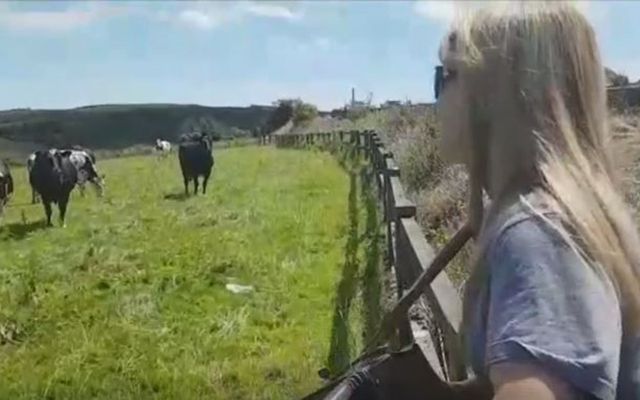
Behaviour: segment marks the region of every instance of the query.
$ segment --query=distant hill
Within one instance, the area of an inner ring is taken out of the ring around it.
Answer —
[[[96,105],[64,110],[43,110],[19,109],[0,111],[0,143],[14,142],[36,146],[62,147],[77,144],[98,149],[119,149],[141,144],[152,144],[157,137],[175,141],[181,133],[196,129],[223,138],[249,136],[253,130],[267,122],[274,108],[270,106],[228,107],[211,107],[196,105],[158,104],[116,104],[114,105]]]

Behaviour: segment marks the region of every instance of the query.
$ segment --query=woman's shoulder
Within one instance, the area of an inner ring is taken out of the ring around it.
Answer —
[[[485,255],[489,256],[496,251],[509,251],[528,254],[533,250],[534,254],[544,249],[550,250],[558,247],[562,248],[571,244],[567,239],[564,227],[558,213],[549,206],[542,195],[534,192],[520,197],[498,212],[486,229],[484,240]]]
[[[503,218],[502,222],[495,230],[485,250],[485,262],[492,280],[517,282],[528,287],[537,287],[542,292],[547,292],[553,288],[583,296],[589,296],[594,290],[608,292],[607,297],[617,300],[617,295],[615,287],[605,271],[589,257],[558,213],[545,205],[541,199],[530,196],[513,205]]]
[[[613,399],[616,389],[621,330],[620,307],[611,281],[583,254],[562,225],[559,215],[542,207],[531,207],[525,203],[513,209],[495,231],[495,236],[486,252],[486,267],[488,271],[488,326],[485,362],[488,367],[504,362],[533,362],[555,371],[562,379],[581,391],[592,394],[599,398]]]

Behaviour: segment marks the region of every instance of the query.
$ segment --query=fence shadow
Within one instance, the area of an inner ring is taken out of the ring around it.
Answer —
[[[164,194],[163,198],[166,200],[179,201],[186,201],[190,196],[181,191],[182,192]]]
[[[368,343],[371,337],[378,329],[382,315],[382,290],[380,224],[377,200],[372,186],[373,177],[367,166],[362,164],[358,157],[351,155],[348,148],[341,154],[337,154],[340,163],[349,175],[350,186],[348,198],[348,233],[342,273],[337,289],[327,368],[333,373],[341,371],[350,365],[353,346],[357,339],[355,335],[361,335],[364,343]],[[354,332],[350,323],[351,316],[350,312],[355,298],[360,292],[362,305],[360,310],[363,323],[361,332]],[[365,210],[364,217],[359,211],[363,206]],[[359,250],[364,258],[358,258]]]
[[[365,252],[365,263],[363,274],[361,280],[363,308],[362,307],[364,325],[363,330],[363,337],[364,343],[369,343],[380,325],[382,314],[382,285],[381,262],[381,240],[380,231],[381,227],[380,222],[377,201],[376,197],[372,189],[372,175],[364,166],[361,171],[361,188],[362,198],[366,213],[365,241],[366,245]]]
[[[357,293],[363,305],[355,321],[362,329],[362,339],[366,345],[376,345],[370,342],[372,333],[377,332],[385,300],[392,292],[387,292],[386,277],[392,262],[398,272],[412,276],[428,267],[426,259],[430,259],[433,252],[415,216],[416,206],[406,196],[404,189],[396,184],[393,177],[382,182],[378,182],[378,174],[398,175],[397,167],[385,161],[391,155],[384,147],[378,135],[370,131],[352,131],[335,133],[317,133],[310,136],[294,135],[287,137],[276,137],[276,147],[308,148],[312,147],[334,152],[335,156],[351,178],[351,190],[349,196],[349,234],[341,280],[337,289],[328,371],[323,371],[322,376],[334,376],[348,367],[353,345],[359,345],[349,322],[349,310]],[[440,333],[433,344],[446,354],[432,354],[432,359],[440,358],[439,362],[431,365],[443,372],[446,380],[465,380],[467,367],[465,356],[460,346],[461,333],[459,329],[461,317],[459,311],[462,306],[456,287],[450,281],[447,272],[442,272],[440,285],[432,286],[427,296],[423,298],[433,313],[428,319]],[[356,214],[355,169],[366,166],[365,161],[371,162],[367,171],[360,171],[361,189],[358,214]],[[395,230],[396,226],[387,218],[379,218],[391,210],[384,210],[389,201],[393,206],[393,217],[401,213],[403,229]],[[406,290],[410,283],[398,276],[397,285]],[[358,239],[358,216],[362,221],[362,237]],[[457,243],[464,238],[464,230],[456,233]],[[323,146],[328,140],[336,141],[335,146]],[[402,325],[408,329],[409,320],[407,316]],[[358,270],[358,262],[363,264],[360,276]]]
[[[349,323],[349,314],[352,302],[355,296],[357,287],[358,260],[357,255],[359,244],[358,219],[358,211],[357,176],[355,172],[349,171],[350,188],[348,198],[348,236],[345,248],[345,257],[340,281],[337,288],[330,344],[330,350],[328,358],[328,368],[333,373],[340,371],[350,364],[352,338]]]
[[[0,237],[3,236],[1,232],[6,231],[8,234],[5,239],[12,240],[21,240],[25,238],[29,233],[39,230],[48,228],[45,220],[38,220],[40,221],[26,222],[20,222],[12,223],[2,226],[0,224]]]

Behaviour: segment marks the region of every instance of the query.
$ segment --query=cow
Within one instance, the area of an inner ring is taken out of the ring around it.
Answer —
[[[12,194],[14,189],[13,185],[13,179],[8,164],[4,161],[0,159],[0,217],[3,213],[3,210],[8,201]]]
[[[60,150],[53,148],[48,151],[52,154],[59,153],[71,161],[78,172],[77,181],[78,189],[82,197],[84,196],[85,184],[88,181],[92,183],[96,190],[98,197],[102,195],[104,188],[104,175],[100,176],[97,171],[95,154],[91,150],[78,146],[73,146],[69,149]],[[28,158],[27,163],[27,170],[29,175],[34,163],[36,153],[32,153]],[[32,187],[32,205],[39,201],[37,191]]]
[[[35,152],[30,154],[27,160],[27,179],[29,180],[30,173],[32,168],[35,161],[36,154]],[[31,184],[32,199],[30,203],[35,204],[40,201],[39,200],[39,196],[37,192],[33,187]],[[53,148],[49,150],[52,154],[56,152],[58,150],[54,148]]]
[[[70,150],[82,151],[86,153],[90,158],[92,163],[95,165],[96,163],[96,157],[94,152],[88,148],[77,145],[73,145]]]
[[[70,194],[77,182],[78,178],[78,172],[68,156],[65,156],[63,151],[40,150],[35,152],[32,166],[29,172],[29,181],[32,187],[41,197],[45,212],[47,225],[51,227],[51,203],[57,203],[59,211],[59,219],[62,226],[65,226],[65,217]]]
[[[155,150],[159,151],[161,156],[163,156],[163,157],[167,155],[171,152],[171,143],[165,140],[158,139],[160,138],[156,139]]]
[[[29,177],[35,161],[35,152],[31,153],[27,159],[27,175],[29,179]],[[38,194],[37,193],[35,189],[31,185],[31,191],[32,197],[31,202],[32,204],[36,204],[39,200]]]
[[[194,180],[194,194],[198,193],[198,177],[203,176],[202,189],[202,194],[205,194],[208,180],[210,176],[214,162],[211,146],[211,140],[207,135],[201,134],[186,134],[181,136],[178,152],[178,156],[185,188],[185,194],[189,196],[188,185],[190,180]]]
[[[77,185],[81,195],[84,196],[84,186],[87,181],[93,184],[99,197],[101,196],[103,191],[103,181],[104,175],[100,176],[95,163],[95,155],[89,150],[74,146],[73,149],[60,151],[63,157],[68,157],[71,162],[77,170]]]

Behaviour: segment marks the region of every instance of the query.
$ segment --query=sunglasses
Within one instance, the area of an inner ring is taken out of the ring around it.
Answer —
[[[444,89],[447,82],[456,76],[455,71],[449,70],[445,70],[444,66],[440,65],[435,67],[434,90],[434,96],[436,100],[437,100]]]

